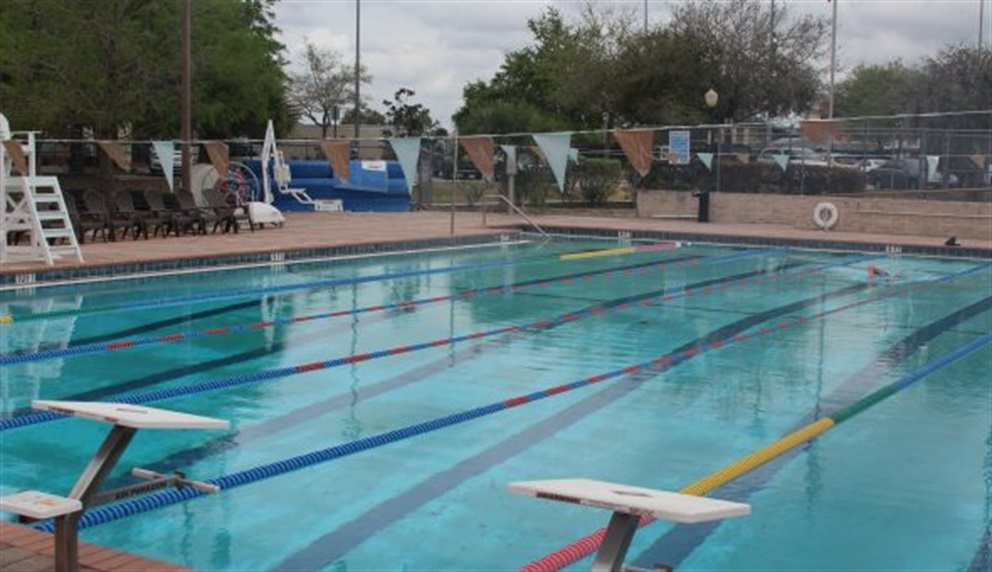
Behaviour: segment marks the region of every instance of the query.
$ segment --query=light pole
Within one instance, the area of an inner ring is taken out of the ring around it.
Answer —
[[[360,101],[361,103],[360,90],[361,77],[360,72],[360,31],[361,27],[360,6],[360,0],[356,0],[356,43],[355,66],[355,92],[354,105],[355,109],[354,130],[354,135],[356,142],[360,135],[361,116]]]
[[[718,93],[712,88],[705,93],[704,98],[709,114],[709,118],[711,125],[717,125],[717,106],[719,99]],[[697,222],[709,222],[710,198],[708,189],[703,189],[699,195],[699,204],[698,209]],[[715,166],[713,167],[714,171],[715,179],[714,191],[718,193],[720,185],[720,141],[722,137],[718,127],[716,127],[717,131],[716,144],[716,151],[714,155]]]

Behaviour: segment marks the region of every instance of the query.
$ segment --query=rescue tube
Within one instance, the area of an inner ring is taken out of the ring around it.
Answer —
[[[813,211],[813,220],[816,225],[824,230],[828,230],[835,226],[839,219],[839,214],[835,205],[828,202],[823,202],[816,205]]]

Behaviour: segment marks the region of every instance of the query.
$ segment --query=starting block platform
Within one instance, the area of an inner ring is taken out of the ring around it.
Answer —
[[[569,479],[513,482],[507,486],[511,492],[528,496],[609,510],[613,513],[592,568],[594,572],[619,572],[624,569],[623,561],[638,526],[640,517],[646,516],[677,523],[698,523],[748,515],[751,511],[751,505],[666,491],[650,489],[590,479],[576,478]]]
[[[166,475],[136,468],[133,474],[146,482],[105,491],[99,489],[139,429],[228,429],[229,421],[161,409],[123,403],[34,400],[31,405],[34,409],[62,414],[112,424],[112,428],[66,497],[35,491],[27,491],[0,497],[0,509],[30,519],[55,519],[55,563],[57,572],[75,572],[79,571],[78,552],[78,522],[87,508],[170,486],[189,486],[205,493],[215,493],[220,491],[215,485],[185,479],[183,474]]]

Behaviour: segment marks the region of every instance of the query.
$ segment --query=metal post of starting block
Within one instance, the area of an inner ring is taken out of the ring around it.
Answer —
[[[509,491],[519,494],[580,505],[607,509],[613,512],[603,540],[592,567],[593,572],[622,572],[625,568],[623,562],[638,527],[641,515],[679,523],[697,523],[747,515],[750,511],[750,505],[670,492],[586,479],[562,479],[557,480],[514,482],[509,485]]]
[[[225,429],[230,426],[228,421],[129,404],[35,400],[32,404],[33,408],[110,423],[113,427],[76,482],[67,498],[33,491],[28,491],[0,498],[0,509],[35,519],[55,518],[55,569],[59,572],[78,572],[78,522],[87,508],[172,485],[192,487],[207,493],[216,493],[220,488],[209,484],[186,480],[183,475],[164,475],[136,468],[133,474],[152,481],[101,492],[100,488],[139,429]]]

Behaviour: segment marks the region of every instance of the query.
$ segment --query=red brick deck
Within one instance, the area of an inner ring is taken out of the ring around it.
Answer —
[[[0,521],[0,569],[4,572],[41,572],[55,570],[53,535],[35,530],[27,527]],[[84,543],[79,544],[80,571],[88,572],[178,572],[190,569],[156,561],[115,550]]]

